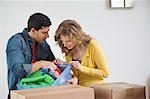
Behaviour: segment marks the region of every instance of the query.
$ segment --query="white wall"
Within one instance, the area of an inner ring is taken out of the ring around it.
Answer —
[[[150,57],[150,31],[149,27],[150,23],[150,0],[135,0],[133,9],[110,9],[106,6],[106,2],[101,0],[87,1],[57,1],[47,1],[41,2],[43,1],[35,2],[15,2],[17,1],[10,2],[11,0],[2,1],[4,2],[0,1],[0,35],[1,33],[0,40],[0,65],[1,63],[0,73],[3,75],[0,75],[0,99],[6,99],[7,91],[7,67],[5,54],[6,46],[9,37],[17,32],[20,32],[26,25],[28,17],[35,12],[41,12],[49,16],[53,22],[50,33],[51,36],[48,41],[56,57],[64,58],[60,53],[59,47],[56,47],[53,39],[54,33],[59,23],[65,19],[73,19],[78,21],[82,26],[84,31],[88,33],[95,38],[96,38],[101,45],[105,53],[110,71],[110,75],[107,80],[108,82],[117,81],[122,81],[140,84],[146,84],[147,79],[150,74],[150,61],[149,63]]]
[[[0,78],[0,99],[2,96],[2,88],[1,90],[2,86],[2,79],[3,79],[1,75]],[[5,64],[1,62],[5,60],[2,59],[2,57],[0,57],[0,64],[1,64],[0,68],[2,68],[2,63],[4,65]],[[0,34],[2,33],[2,27],[0,23]],[[2,47],[0,47],[0,54],[2,54]],[[2,11],[1,6],[1,2],[0,5],[0,13]],[[2,22],[1,18],[2,19],[1,15],[0,14],[0,22]],[[0,45],[2,45],[2,39],[0,41]],[[2,69],[0,69],[0,72],[2,72]],[[3,48],[4,50],[4,45]],[[0,38],[1,39],[1,36],[0,37]],[[3,67],[4,67],[5,66],[3,66]]]

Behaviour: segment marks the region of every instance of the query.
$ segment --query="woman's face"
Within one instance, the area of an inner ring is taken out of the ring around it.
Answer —
[[[75,46],[76,45],[72,38],[68,37],[70,36],[65,36],[61,35],[60,37],[61,41],[64,46],[65,47],[70,50],[71,48],[72,50]]]

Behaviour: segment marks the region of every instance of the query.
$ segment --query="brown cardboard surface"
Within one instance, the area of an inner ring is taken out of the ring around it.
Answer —
[[[23,90],[19,90],[11,91],[11,96],[12,98],[10,99],[94,99],[94,89],[80,86],[56,86],[58,87],[54,87],[40,88],[33,89]]]
[[[12,91],[17,93],[18,91],[18,93],[23,92],[37,92],[41,91],[54,90],[58,90],[59,87],[59,89],[63,89],[68,88],[66,89],[71,88],[75,88],[80,86],[78,85],[66,85],[62,86],[56,86],[50,87],[52,86],[47,87],[39,88],[25,89],[21,90],[14,90]]]
[[[94,88],[95,94],[95,99],[145,99],[145,86],[135,84],[131,84],[122,82],[116,82],[112,83],[108,83],[93,85],[90,87]]]

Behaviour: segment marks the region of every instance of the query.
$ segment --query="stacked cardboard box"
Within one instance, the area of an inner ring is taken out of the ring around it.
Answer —
[[[115,82],[113,83],[108,83],[93,85],[90,87],[94,88],[95,94],[95,99],[146,99],[145,92],[145,86],[141,85],[127,83],[121,82]]]
[[[94,99],[94,90],[93,88],[89,88],[76,85],[68,85],[64,86],[58,86],[54,87],[38,88],[31,89],[19,90],[15,90],[11,91],[11,99]]]

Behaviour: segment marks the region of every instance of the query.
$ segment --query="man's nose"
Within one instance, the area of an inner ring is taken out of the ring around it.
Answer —
[[[46,38],[49,38],[49,34],[47,32],[46,34]]]

